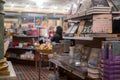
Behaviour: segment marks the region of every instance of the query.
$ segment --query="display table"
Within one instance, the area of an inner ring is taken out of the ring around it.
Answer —
[[[16,74],[14,70],[11,62],[9,60],[8,62],[8,66],[9,64],[8,69],[10,71],[10,75],[8,76],[0,76],[0,80],[17,80]]]
[[[81,79],[85,79],[87,75],[87,68],[83,67],[76,67],[67,63],[65,62],[67,61],[63,62],[62,62],[56,59],[50,59],[49,61],[55,64],[55,65],[60,67],[64,69],[65,70],[66,70],[71,73],[81,78]]]

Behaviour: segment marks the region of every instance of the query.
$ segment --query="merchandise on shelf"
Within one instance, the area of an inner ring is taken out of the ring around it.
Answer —
[[[50,43],[46,42],[47,43],[39,44],[35,44],[36,51],[37,50],[52,50],[52,45]]]
[[[120,60],[120,51],[119,46],[120,48],[120,42],[118,41],[104,41],[102,47],[102,59],[115,60]]]
[[[120,71],[119,73],[120,69],[120,54],[119,56],[120,52],[120,48],[119,50],[120,45],[120,41],[103,41],[102,44],[102,53],[101,68],[101,76],[103,80],[115,80],[120,79],[120,76],[119,78],[120,75]]]
[[[79,25],[77,23],[75,24],[71,23],[71,25],[68,29],[65,34],[65,36],[68,36],[73,37],[76,33],[78,29]]]
[[[20,55],[20,59],[22,59],[25,60],[23,59],[28,60],[34,60],[34,53],[33,55],[32,51],[28,51],[28,52],[23,53],[25,54]]]
[[[28,42],[11,42],[10,44],[10,48],[33,48],[33,47],[32,43]]]
[[[77,34],[79,36],[81,33],[83,29],[85,24],[85,20],[84,20],[80,21],[80,22]]]
[[[93,32],[92,29],[92,21],[90,20],[88,21],[86,21],[81,33],[92,33]]]
[[[120,78],[120,61],[113,60],[113,61],[107,59],[102,61],[101,62],[101,70],[100,74],[103,80],[119,80]]]
[[[100,67],[100,53],[101,53],[100,49],[96,48],[92,48],[90,52],[90,56],[88,62],[88,76],[92,78],[100,78],[100,69],[99,71]]]

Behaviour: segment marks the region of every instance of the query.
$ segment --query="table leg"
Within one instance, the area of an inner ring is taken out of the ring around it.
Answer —
[[[38,65],[39,69],[39,80],[40,80],[41,72],[41,53],[40,55],[39,66]]]
[[[37,71],[37,66],[38,68],[37,64],[37,61],[35,61],[36,73]]]

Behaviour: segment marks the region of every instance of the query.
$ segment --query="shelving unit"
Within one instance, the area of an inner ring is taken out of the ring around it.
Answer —
[[[9,49],[13,49],[24,50],[35,50],[35,48],[26,48],[14,47],[9,47]]]
[[[34,57],[33,59],[29,59],[31,55],[32,58],[32,55],[36,55],[35,54],[34,42],[32,41],[37,41],[38,40],[38,36],[13,36],[13,40],[12,41],[14,42],[10,43],[10,45],[7,53],[8,60],[11,60],[13,62],[20,62],[20,64],[23,60],[25,62],[26,60],[26,62],[30,61],[34,61]],[[21,45],[23,46],[18,46]],[[31,54],[28,54],[29,53]],[[11,57],[12,56],[14,57]],[[22,58],[23,57],[25,58]]]
[[[77,13],[73,15],[69,15],[66,17],[68,18],[63,21],[74,20],[79,20],[86,19],[90,19],[94,16],[92,15],[101,14],[112,14],[114,16],[119,16],[120,15],[120,11],[112,11],[106,12],[92,11],[91,13],[87,13],[87,11],[83,12],[86,14],[77,14]],[[96,6],[95,8],[97,8]],[[102,10],[102,9],[101,8],[101,10]],[[89,11],[89,10],[88,9],[88,11]]]
[[[77,33],[72,34],[72,38],[70,33],[70,37],[68,34],[63,37],[66,41],[66,39],[74,40],[75,42],[75,44],[80,44],[81,46],[81,44],[91,48],[97,48],[101,49],[102,45],[102,41],[111,40],[109,41],[118,40],[116,41],[120,40],[120,33],[114,33],[113,30],[113,25],[112,24],[108,25],[103,25],[104,27],[108,27],[109,29],[111,29],[110,33],[109,31],[107,32],[103,30],[103,32],[101,31],[100,33],[99,30],[95,32],[89,32],[85,33],[79,32],[81,33],[76,35],[78,36],[74,35]],[[112,21],[116,18],[120,19],[120,11],[112,11],[111,7],[107,6],[109,7],[105,8],[107,7],[103,5],[99,10],[94,10],[90,12],[90,9],[89,9],[82,13],[77,13],[68,15],[67,19],[63,20],[66,22],[71,23],[71,22],[74,23],[74,21],[80,21],[80,23],[78,23],[79,25],[83,19],[83,21],[91,20],[93,26],[93,23],[94,25],[94,31],[95,29],[95,28],[98,29],[95,26],[96,26],[99,28],[100,27],[103,27],[100,25],[99,27],[99,24],[97,25],[97,22],[95,25],[94,22],[95,24],[95,20],[98,19],[99,22],[100,19],[103,20],[101,19],[105,20],[107,18],[109,22],[110,21],[112,23],[114,22]],[[56,59],[54,60],[52,60],[50,61],[57,65],[59,65],[59,67],[63,67],[62,68],[72,73],[70,67],[65,68],[64,68],[65,66],[64,64],[63,66],[59,60],[55,61]],[[87,75],[85,77],[84,75],[85,80],[100,80],[101,78],[102,77],[97,78],[93,78]],[[79,76],[79,73],[82,73],[82,71],[78,71],[80,72],[75,75],[78,76],[83,79],[83,77],[84,76]],[[96,8],[100,8],[96,6],[95,8],[93,4],[92,5],[93,8],[91,9]],[[87,26],[85,25],[85,24],[81,26],[83,27]],[[97,2],[97,0],[96,1],[96,4],[100,5]],[[103,0],[99,1],[102,3],[102,1]],[[111,16],[109,17],[110,16],[106,17],[108,15],[109,15]],[[87,73],[89,72],[86,69]],[[104,0],[103,1],[107,1],[106,2],[108,1]],[[109,25],[111,27],[109,28]],[[100,64],[99,62],[98,66]],[[95,0],[90,0],[93,1]],[[87,6],[86,3],[85,5]],[[81,27],[80,25],[78,26]],[[98,67],[97,70],[99,69]],[[97,16],[97,18],[95,17]],[[92,25],[91,27],[93,27]],[[70,64],[68,65],[70,66]],[[80,65],[79,67],[81,67]],[[104,10],[105,9],[107,10]],[[99,16],[101,17],[98,17]],[[107,24],[107,21],[106,22]],[[72,29],[71,30],[72,32]]]
[[[40,36],[15,36],[13,37],[20,38],[38,38]]]
[[[93,38],[91,37],[63,37],[63,39],[67,39],[80,40],[93,40]]]

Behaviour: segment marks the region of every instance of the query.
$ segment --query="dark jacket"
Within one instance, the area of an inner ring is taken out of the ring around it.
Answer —
[[[60,40],[62,40],[62,31],[63,31],[61,27],[59,26],[58,25],[56,32],[52,38],[51,37],[51,42],[53,42],[60,43]]]

